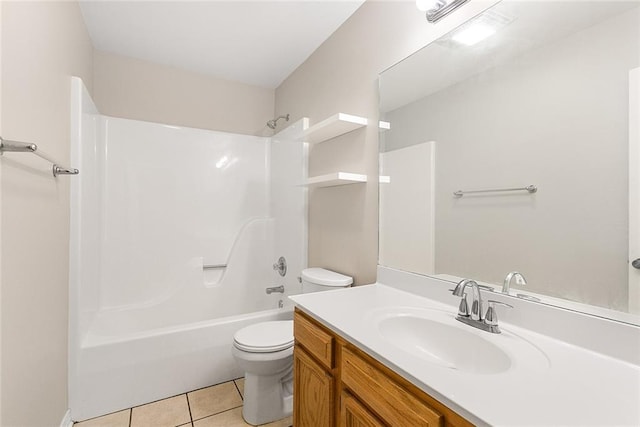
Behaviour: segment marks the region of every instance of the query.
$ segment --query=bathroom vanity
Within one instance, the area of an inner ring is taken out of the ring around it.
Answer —
[[[458,297],[451,295],[449,282],[379,267],[379,283],[339,291],[292,296],[296,306],[294,330],[296,343],[294,355],[294,425],[299,426],[383,426],[552,425],[640,425],[640,366],[639,359],[640,327],[523,301],[513,301],[514,308],[508,314],[502,306],[497,309],[502,333],[493,334],[456,321]],[[486,293],[485,299],[501,299],[499,294]],[[530,321],[540,324],[539,328],[528,326]]]
[[[387,425],[436,426],[468,426],[472,424],[395,372],[373,358],[347,340],[323,326],[297,308],[294,315],[294,332],[296,343],[294,354],[294,424],[298,426],[383,426]]]

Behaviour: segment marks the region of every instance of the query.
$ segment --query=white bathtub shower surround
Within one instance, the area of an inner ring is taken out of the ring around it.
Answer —
[[[151,123],[105,117],[102,121],[106,138],[98,143],[98,150],[105,152],[102,194],[103,215],[102,264],[100,302],[102,307],[118,308],[150,304],[169,297],[185,285],[202,283],[203,265],[223,265],[232,261],[230,255],[235,242],[241,238],[246,225],[253,220],[269,218],[268,202],[269,182],[268,139],[256,137],[174,127]],[[270,258],[263,247],[258,253],[248,254],[242,267],[254,272],[252,279],[265,278]],[[255,236],[258,243],[263,244],[268,239],[266,227],[262,235]]]
[[[73,119],[72,160],[83,172],[72,184],[70,307],[70,403],[73,420],[80,420],[232,379],[241,375],[230,354],[234,331],[253,322],[291,318],[290,309],[277,309],[283,294],[265,294],[265,287],[284,284],[289,295],[299,292],[299,286],[292,285],[306,258],[306,224],[305,189],[295,186],[307,173],[303,145],[281,138],[275,151],[270,138],[233,134],[100,116],[79,79],[73,79],[72,103]],[[290,273],[283,279],[270,268],[281,254],[288,258]],[[272,174],[272,169],[288,167],[285,181],[282,173]]]

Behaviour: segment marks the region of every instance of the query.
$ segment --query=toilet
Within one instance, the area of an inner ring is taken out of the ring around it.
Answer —
[[[232,354],[240,367],[245,372],[243,418],[250,424],[259,425],[282,419],[292,414],[293,408],[293,351],[294,341],[292,320],[262,322],[245,327],[235,333]],[[309,293],[349,287],[354,282],[351,277],[320,268],[311,268],[301,271],[302,293]]]

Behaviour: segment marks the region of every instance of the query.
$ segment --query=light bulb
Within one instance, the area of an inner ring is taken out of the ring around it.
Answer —
[[[496,33],[496,29],[489,25],[484,23],[479,22],[468,26],[457,32],[452,36],[452,40],[457,42],[468,46],[472,46],[492,35]]]
[[[416,0],[416,7],[421,11],[425,12],[429,10],[434,9],[436,6],[437,0]]]

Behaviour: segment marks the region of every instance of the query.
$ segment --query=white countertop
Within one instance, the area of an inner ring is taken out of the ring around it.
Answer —
[[[512,360],[510,368],[504,372],[488,374],[469,373],[428,362],[406,350],[389,343],[378,330],[375,319],[389,308],[408,311],[428,309],[441,311],[446,318],[455,319],[456,308],[428,298],[380,284],[376,284],[334,291],[290,296],[298,307],[396,372],[473,423],[480,425],[515,426],[589,426],[640,426],[640,366],[579,347],[505,322],[500,322],[502,334],[491,334],[454,321],[450,322],[474,332],[505,350]],[[532,354],[523,356],[510,342],[523,342],[517,338],[523,339],[536,349],[532,357],[537,361],[527,360]],[[589,332],[575,330],[576,334]]]

